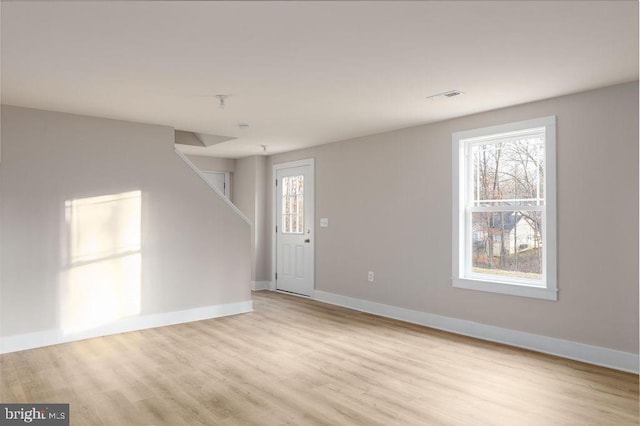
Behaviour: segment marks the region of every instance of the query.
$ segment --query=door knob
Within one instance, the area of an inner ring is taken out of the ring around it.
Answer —
[[[304,242],[306,243],[310,243],[310,239],[305,239]]]

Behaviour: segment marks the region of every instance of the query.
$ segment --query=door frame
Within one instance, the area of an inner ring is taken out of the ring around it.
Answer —
[[[277,291],[276,286],[276,280],[275,275],[277,271],[277,260],[276,256],[277,252],[277,234],[275,231],[277,224],[277,192],[275,183],[277,179],[277,171],[283,169],[305,166],[310,166],[313,177],[313,190],[314,198],[313,203],[315,212],[315,158],[308,158],[306,159],[298,160],[274,164],[272,166],[271,184],[272,196],[272,207],[271,240],[272,273],[270,283],[270,290]],[[316,227],[314,222],[313,226],[313,237],[311,242],[313,253],[313,263],[312,261],[313,270],[311,275],[313,280],[313,286],[311,294],[308,298],[313,298],[315,290],[315,255]],[[286,294],[307,298],[307,296],[286,292]],[[314,215],[314,221],[315,223],[315,214]]]

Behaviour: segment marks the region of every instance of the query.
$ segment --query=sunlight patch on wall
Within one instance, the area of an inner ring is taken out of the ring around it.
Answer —
[[[128,316],[139,314],[141,309],[141,190],[116,194],[65,201],[65,221],[66,251],[63,270],[61,275],[60,300],[61,324],[65,334],[92,329]]]

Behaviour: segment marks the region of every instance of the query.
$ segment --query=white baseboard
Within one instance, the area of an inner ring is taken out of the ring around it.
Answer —
[[[391,306],[327,292],[315,290],[313,298],[318,301],[390,318],[396,319],[454,333],[532,350],[553,355],[637,374],[639,370],[639,358],[638,354],[631,353],[544,336],[498,327],[486,325],[480,323]]]
[[[272,284],[268,281],[252,281],[252,290],[254,291],[269,290],[271,285]]]
[[[253,302],[249,300],[240,302],[209,306],[165,313],[144,315],[125,318],[101,327],[79,332],[65,334],[62,329],[55,329],[0,338],[0,353],[7,353],[68,342],[138,330],[165,326],[226,316],[244,313],[253,311]]]
[[[274,291],[276,291],[276,282],[274,281],[270,281],[269,284],[269,290]]]

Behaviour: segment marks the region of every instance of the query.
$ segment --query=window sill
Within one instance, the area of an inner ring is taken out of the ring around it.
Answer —
[[[557,301],[557,290],[541,287],[517,284],[510,284],[497,282],[458,278],[452,278],[453,287],[496,293],[525,297],[536,298]]]

